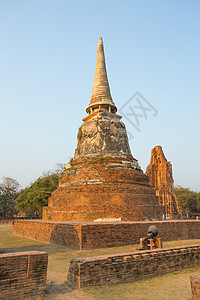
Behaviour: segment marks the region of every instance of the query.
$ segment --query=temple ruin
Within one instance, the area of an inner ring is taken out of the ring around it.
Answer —
[[[146,175],[148,176],[150,185],[156,190],[156,194],[159,198],[159,204],[164,207],[166,219],[172,219],[185,218],[185,215],[183,211],[182,207],[174,193],[174,189],[173,186],[174,182],[172,174],[172,163],[168,162],[164,154],[161,146],[157,146],[152,149],[150,163],[146,169]]]
[[[78,131],[77,142],[77,146],[74,157],[67,165],[63,173],[59,179],[59,186],[52,194],[48,202],[48,207],[44,207],[43,212],[43,220],[52,221],[87,222],[96,221],[125,221],[162,219],[163,207],[159,205],[159,201],[152,186],[149,184],[148,177],[144,174],[139,165],[137,160],[132,156],[129,145],[125,125],[121,121],[121,116],[117,114],[117,108],[112,98],[109,86],[106,69],[104,51],[102,38],[100,36],[98,44],[95,75],[91,99],[89,105],[86,109],[87,115],[83,120],[83,124]]]

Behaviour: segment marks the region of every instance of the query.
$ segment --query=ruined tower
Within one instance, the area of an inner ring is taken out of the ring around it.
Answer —
[[[167,219],[185,218],[185,215],[183,211],[182,207],[173,191],[173,184],[174,182],[172,174],[172,163],[168,162],[164,154],[161,146],[157,146],[152,149],[151,156],[150,164],[148,166],[146,170],[146,175],[148,176],[150,185],[155,188],[156,194],[159,198],[159,204],[164,207],[165,211],[165,215]]]
[[[65,170],[59,179],[59,186],[52,194],[48,202],[48,207],[44,207],[43,212],[43,220],[68,221],[76,222],[102,220],[116,220],[127,221],[151,219],[161,219],[163,213],[153,188],[149,185],[148,178],[142,171],[136,159],[132,156],[129,145],[125,126],[121,121],[121,116],[117,114],[117,108],[111,96],[106,69],[102,37],[100,37],[98,43],[95,75],[91,99],[89,105],[86,109],[87,115],[83,120],[83,124],[78,131],[77,142],[77,146],[74,157],[66,166]]]

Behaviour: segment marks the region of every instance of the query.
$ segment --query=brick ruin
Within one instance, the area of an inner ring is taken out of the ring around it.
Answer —
[[[0,254],[0,299],[4,300],[13,299],[29,299],[30,296],[32,299],[39,295],[43,294],[46,290],[47,272],[48,259],[48,255],[46,252],[36,251],[28,251],[24,252],[20,252],[12,253]]]
[[[154,190],[149,184],[148,177],[144,174],[139,165],[137,160],[132,156],[129,145],[125,125],[121,121],[121,116],[117,114],[117,108],[111,96],[106,69],[102,37],[99,39],[97,53],[96,68],[91,100],[89,105],[86,109],[87,115],[83,120],[83,124],[78,131],[77,142],[77,147],[73,159],[67,164],[65,169],[59,180],[59,187],[52,194],[48,202],[48,207],[44,207],[43,212],[43,220],[79,222],[102,221],[108,220],[129,221],[150,219],[162,219],[163,207],[159,205],[159,202]]]
[[[68,280],[73,287],[77,288],[100,285],[125,283],[150,278],[157,276],[184,269],[193,267],[200,266],[200,245],[194,245],[190,246],[187,246],[141,251],[132,252],[112,255],[108,255],[75,259],[71,260],[68,275]],[[198,299],[199,291],[199,278],[194,279],[194,276],[192,279],[193,296],[198,296],[192,299]]]
[[[150,185],[155,189],[156,193],[159,198],[159,202],[160,206],[164,207],[166,219],[170,219],[185,218],[185,213],[184,215],[183,209],[176,196],[174,193],[173,186],[174,181],[172,174],[172,163],[168,162],[164,154],[161,146],[157,146],[152,149],[150,163],[146,169],[146,175],[148,176]]]

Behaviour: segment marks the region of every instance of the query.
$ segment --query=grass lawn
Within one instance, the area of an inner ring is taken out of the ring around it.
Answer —
[[[171,273],[153,278],[131,283],[107,286],[84,288],[73,290],[66,282],[67,274],[70,260],[74,258],[87,257],[93,256],[128,252],[132,249],[137,249],[138,245],[90,250],[78,251],[74,251],[62,246],[48,244],[12,235],[12,226],[8,225],[0,224],[0,253],[17,252],[33,250],[44,251],[49,252],[47,291],[47,295],[37,298],[40,299],[83,299],[87,300],[94,299],[119,299],[150,300],[154,299],[163,300],[167,299],[172,300],[187,300],[191,299],[190,276],[192,274],[200,273],[200,267],[192,268],[181,271]],[[186,245],[200,244],[200,240],[187,240],[183,241],[164,242],[162,247],[170,247]]]

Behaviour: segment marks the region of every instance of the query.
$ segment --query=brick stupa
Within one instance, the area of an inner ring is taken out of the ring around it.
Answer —
[[[121,121],[121,117],[117,113],[117,108],[111,96],[106,69],[102,37],[98,40],[96,67],[94,82],[90,104],[86,109],[87,115],[83,120],[83,125],[79,128],[77,147],[73,159],[67,164],[63,173],[59,179],[59,186],[52,194],[48,202],[48,207],[44,207],[43,212],[43,220],[50,221],[59,221],[82,222],[117,220],[122,221],[130,221],[150,219],[161,219],[163,213],[158,199],[152,186],[149,185],[148,177],[142,171],[136,159],[132,156],[129,145],[125,126]]]
[[[159,204],[164,207],[165,214],[166,219],[174,219],[185,218],[185,214],[182,207],[175,194],[173,186],[174,182],[172,174],[172,165],[166,158],[164,154],[161,146],[157,146],[152,149],[151,156],[150,164],[148,166],[146,170],[146,175],[148,176],[150,185],[155,188],[156,194],[159,198]]]

